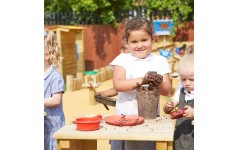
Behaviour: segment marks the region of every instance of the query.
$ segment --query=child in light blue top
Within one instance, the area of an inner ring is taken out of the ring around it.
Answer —
[[[44,110],[47,114],[44,118],[44,150],[56,150],[56,141],[57,140],[53,139],[53,134],[60,128],[64,125],[65,121],[65,119],[62,104],[62,96],[64,92],[64,81],[61,74],[60,73],[57,69],[57,68],[60,63],[59,48],[56,36],[54,32],[50,31],[45,31],[44,34]]]

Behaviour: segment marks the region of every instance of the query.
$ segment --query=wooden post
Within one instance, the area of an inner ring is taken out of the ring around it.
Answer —
[[[112,68],[108,67],[110,66],[105,66],[106,73],[107,75],[107,79],[112,79],[113,75],[112,77],[113,73]]]
[[[99,68],[99,71],[105,71],[105,69],[106,68],[103,67]]]
[[[57,140],[57,150],[97,150],[97,140]]]
[[[100,69],[95,69],[92,71],[96,71],[98,74],[99,70]]]
[[[173,150],[173,142],[169,142],[167,143],[168,145],[168,150]]]
[[[73,75],[66,75],[66,91],[73,91]]]
[[[96,101],[94,97],[95,93],[92,87],[88,87],[89,91],[89,100],[90,98],[89,104],[91,105],[95,105],[96,103]]]
[[[84,75],[84,79],[83,82],[85,85],[89,84],[89,82],[88,75]]]
[[[82,79],[78,78],[77,77],[78,89],[78,90],[82,89]]]
[[[106,80],[106,74],[105,70],[104,71],[100,71],[99,73],[101,83],[102,82]]]
[[[97,82],[101,82],[100,77],[99,71],[96,75],[96,80]]]
[[[84,38],[83,35],[83,30],[77,30],[77,32],[75,32],[75,37],[78,50],[78,54],[77,67],[77,71],[84,72],[85,70],[85,65],[84,50],[84,40],[83,42]]]
[[[161,142],[163,141],[160,142],[156,142],[156,150],[167,150],[167,142]]]
[[[83,80],[83,72],[77,72],[76,77],[82,80]]]
[[[73,91],[79,90],[77,88],[76,78],[73,78]]]

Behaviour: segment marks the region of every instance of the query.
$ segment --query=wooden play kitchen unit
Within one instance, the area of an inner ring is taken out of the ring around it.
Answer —
[[[66,125],[57,131],[53,136],[57,141],[57,149],[60,150],[97,150],[97,140],[124,140],[145,141],[156,141],[156,150],[172,150],[172,146],[174,131],[174,122],[167,117],[158,117],[155,119],[144,119],[144,123],[134,126],[116,126],[105,123],[105,117],[103,117],[100,123],[100,127],[98,130],[90,131],[81,131],[76,129],[76,124],[70,124]]]

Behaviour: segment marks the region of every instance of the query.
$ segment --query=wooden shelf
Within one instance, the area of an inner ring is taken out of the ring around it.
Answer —
[[[154,51],[158,51],[156,50],[160,49],[172,46],[174,45],[174,42],[166,42],[165,44],[161,42],[157,42],[152,45],[152,50]]]

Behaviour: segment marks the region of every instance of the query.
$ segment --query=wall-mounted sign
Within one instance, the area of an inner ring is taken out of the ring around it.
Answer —
[[[170,34],[172,31],[172,29],[174,25],[172,21],[173,20],[154,20],[153,23],[155,35],[170,35]]]

